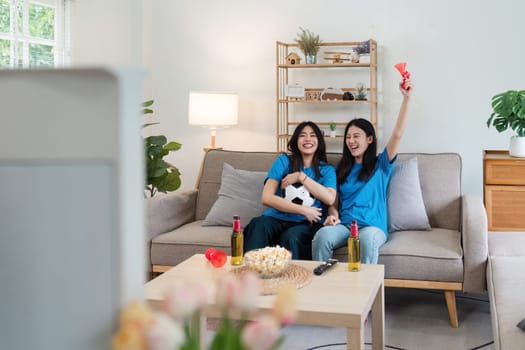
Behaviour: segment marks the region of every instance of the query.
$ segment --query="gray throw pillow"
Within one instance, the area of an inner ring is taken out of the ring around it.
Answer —
[[[238,169],[233,168],[230,164],[224,163],[221,181],[221,186],[218,193],[218,197],[203,222],[202,226],[232,226],[233,215],[240,215],[242,226],[247,225],[252,218],[261,215],[266,208],[261,202],[261,196],[267,172],[256,172]]]
[[[389,232],[409,230],[429,230],[431,229],[423,200],[419,178],[418,165],[416,157],[405,160],[397,161],[394,167],[387,194],[388,222],[388,226]]]

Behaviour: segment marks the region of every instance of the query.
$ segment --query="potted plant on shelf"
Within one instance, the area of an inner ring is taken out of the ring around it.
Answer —
[[[498,132],[502,132],[510,128],[517,134],[511,137],[509,149],[509,155],[515,157],[525,157],[525,90],[518,91],[516,90],[509,90],[494,96],[493,95],[491,104],[492,106],[493,112],[487,121],[487,127],[494,126]]]
[[[336,124],[333,120],[332,123],[331,121],[329,125],[330,131],[330,136],[331,138],[335,138],[336,136],[336,129],[337,125]]]
[[[357,54],[359,55],[359,63],[370,63],[370,40],[367,40],[358,45],[359,46],[354,47],[353,51]]]
[[[161,192],[165,193],[177,190],[181,184],[180,173],[177,167],[165,161],[163,158],[171,152],[179,150],[182,145],[177,142],[167,142],[167,138],[163,135],[147,136],[144,140],[145,164],[146,170],[145,196],[153,197],[157,192]],[[150,100],[142,103],[142,115],[153,114],[151,107],[155,101]],[[143,128],[153,125],[160,124],[157,122],[144,124]]]
[[[362,83],[358,83],[356,87],[356,93],[355,100],[358,101],[365,101],[367,100],[367,96],[366,91]]]
[[[303,52],[305,54],[306,64],[316,64],[316,57],[319,50],[321,41],[318,34],[316,35],[310,31],[306,30],[299,26],[300,32],[296,35],[298,36],[295,40],[299,47]]]

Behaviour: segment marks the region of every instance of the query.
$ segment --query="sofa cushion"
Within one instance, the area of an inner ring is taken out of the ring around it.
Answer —
[[[207,248],[212,247],[216,249],[221,249],[230,255],[230,243],[231,227],[210,226],[202,227],[202,220],[189,223],[169,232],[159,235],[152,240],[151,251],[151,261],[153,265],[165,265],[174,266],[195,254],[202,254]]]
[[[233,215],[239,215],[242,223],[248,223],[253,217],[261,215],[266,208],[261,202],[261,195],[264,185],[264,180],[267,174],[266,172],[257,172],[238,169],[234,169],[230,164],[224,162],[221,182],[221,186],[218,193],[218,197],[201,225],[206,226],[231,226]]]
[[[209,150],[206,154],[203,161],[200,175],[197,183],[198,195],[196,203],[195,216],[195,220],[204,220],[217,198],[221,183],[223,164],[226,162],[235,168],[253,171],[267,172],[270,168],[273,162],[281,153],[275,152],[247,152],[219,150]]]
[[[460,232],[452,230],[434,228],[430,231],[398,231],[390,234],[388,240],[380,249],[380,256],[378,262],[385,265],[385,278],[398,279],[414,279],[440,281],[455,282],[459,282],[463,281],[463,251],[461,245],[461,236]]]
[[[400,160],[396,162],[389,185],[387,195],[388,221],[388,232],[408,230],[430,230],[430,226],[423,200],[419,178],[418,165],[417,158],[413,157],[406,160]]]

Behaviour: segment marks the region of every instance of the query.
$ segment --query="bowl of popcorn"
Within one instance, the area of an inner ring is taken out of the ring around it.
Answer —
[[[278,246],[274,247],[267,247],[246,252],[244,256],[244,264],[250,269],[258,273],[263,278],[268,278],[277,277],[285,271],[291,260],[291,253],[284,248]]]

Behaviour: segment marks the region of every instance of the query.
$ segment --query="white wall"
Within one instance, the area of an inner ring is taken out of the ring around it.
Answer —
[[[380,118],[386,136],[391,132],[400,101],[397,85],[399,76],[392,66],[399,61],[407,60],[416,88],[410,112],[410,119],[401,148],[405,152],[459,152],[464,159],[463,192],[482,195],[482,150],[488,148],[507,148],[510,134],[499,134],[493,129],[487,129],[485,122],[490,114],[490,98],[498,91],[521,88],[525,77],[525,70],[521,69],[525,50],[522,43],[524,3],[513,0],[489,1],[468,1],[446,0],[432,3],[414,0],[390,1],[320,0],[284,1],[227,0],[215,2],[201,0],[153,1],[148,4],[151,8],[151,62],[150,71],[151,97],[156,100],[156,117],[162,121],[156,130],[183,144],[183,148],[169,157],[182,171],[183,187],[193,188],[202,156],[202,147],[209,143],[208,130],[187,125],[187,95],[189,89],[236,90],[240,96],[239,125],[218,132],[217,143],[228,149],[243,150],[275,150],[275,40],[292,41],[300,25],[319,34],[326,41],[348,41],[374,38],[379,42]]]
[[[72,62],[74,66],[81,65],[111,65],[141,67],[143,63],[142,54],[143,50],[142,43],[142,12],[143,0],[71,0],[71,28]]]
[[[346,41],[376,39],[379,44],[379,116],[384,136],[392,130],[400,100],[397,85],[399,77],[392,65],[407,60],[416,88],[410,112],[410,118],[401,147],[401,152],[459,152],[464,159],[463,192],[482,195],[482,150],[488,148],[507,148],[511,133],[500,134],[484,125],[490,114],[490,97],[503,90],[523,88],[525,70],[521,69],[525,48],[521,45],[524,28],[521,14],[525,12],[525,3],[514,0],[489,1],[445,0],[438,2],[377,0],[372,2],[360,0],[304,0],[300,2],[276,0],[226,0],[214,2],[201,0],[155,1],[133,0],[130,11],[130,1],[74,0],[80,9],[72,20],[76,30],[74,58],[77,62],[98,62],[121,63],[135,62],[137,49],[143,49],[143,63],[149,72],[146,82],[146,98],[155,98],[155,115],[162,123],[152,128],[151,132],[165,133],[169,139],[181,142],[184,147],[170,156],[170,160],[181,169],[184,189],[194,187],[202,155],[202,147],[209,144],[208,130],[187,124],[188,93],[189,89],[222,90],[237,90],[240,96],[240,113],[238,126],[218,131],[217,143],[227,149],[275,151],[275,40],[293,41],[300,25],[317,33],[326,41]],[[137,13],[141,8],[143,13],[142,22]],[[143,23],[142,36],[136,32]]]

